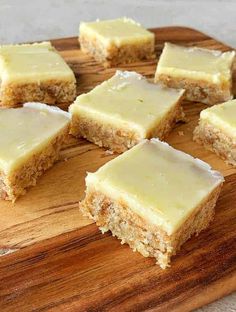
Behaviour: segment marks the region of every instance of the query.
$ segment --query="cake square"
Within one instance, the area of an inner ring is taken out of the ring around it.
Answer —
[[[221,104],[215,105],[202,111],[201,110],[199,124],[194,131],[194,140],[199,143],[204,145],[205,148],[216,153],[220,157],[224,160],[229,164],[236,166],[236,105],[236,100],[232,100]]]
[[[41,43],[16,45],[6,45],[0,46],[0,77],[1,81],[0,92],[0,98],[2,106],[13,107],[19,104],[31,101],[43,102],[49,104],[72,102],[76,95],[76,81],[73,72],[63,59],[52,46],[50,42],[45,42]]]
[[[228,100],[232,98],[232,66],[235,54],[235,51],[224,52],[193,47],[184,47],[169,43],[165,43],[165,45],[158,63],[155,76],[155,81],[160,81],[169,87],[176,88],[182,88],[186,90],[185,94],[185,98],[190,101],[196,101],[211,105]]]
[[[138,251],[145,257],[155,257],[157,262],[163,269],[169,266],[171,256],[177,253],[183,243],[193,235],[197,235],[208,226],[214,215],[214,208],[224,180],[220,173],[211,169],[209,165],[202,161],[175,149],[157,139],[145,140],[126,152],[107,163],[94,173],[88,173],[86,180],[86,197],[80,204],[80,208],[83,214],[94,220],[102,232],[110,231],[124,243],[128,244],[134,251]]]
[[[38,177],[46,170],[51,167],[58,158],[60,149],[69,131],[70,118],[70,114],[59,109],[59,108],[40,103],[26,103],[22,108],[0,109],[0,116],[0,198],[7,200],[15,201],[17,197],[24,194],[29,186],[35,185]]]
[[[184,91],[167,88],[147,81],[143,76],[135,72],[117,71],[113,77],[96,87],[88,93],[78,96],[74,104],[70,106],[69,110],[72,114],[72,124],[70,132],[75,136],[85,138],[94,143],[102,147],[106,147],[114,151],[123,152],[136,144],[145,138],[157,137],[163,139],[171,130],[177,121],[183,118],[183,113],[181,105],[181,101]]]
[[[119,19],[90,22],[88,23],[82,22],[80,25],[80,33],[79,40],[82,51],[89,54],[94,57],[97,61],[102,63],[106,67],[117,66],[115,65],[135,62],[148,59],[153,59],[155,56],[154,52],[155,46],[155,38],[154,34],[143,27],[132,19],[124,18],[119,18]]]

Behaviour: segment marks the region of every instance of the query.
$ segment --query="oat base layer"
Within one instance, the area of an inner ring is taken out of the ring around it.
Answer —
[[[194,135],[193,139],[198,143],[202,144],[207,149],[215,153],[227,163],[232,165],[236,167],[236,141],[232,138],[224,133],[222,130],[218,129],[211,124],[209,123],[200,121],[199,125],[198,125],[194,131]]]
[[[126,44],[118,47],[114,44],[106,48],[100,41],[95,38],[92,39],[88,37],[81,35],[79,39],[81,50],[86,53],[94,57],[96,60],[104,65],[104,67],[111,67],[115,66],[119,64],[124,64],[136,62],[138,61],[154,59],[155,58],[154,49],[154,40],[151,40],[144,43],[143,42],[134,44]]]
[[[135,251],[139,252],[146,257],[154,257],[162,269],[167,268],[170,264],[170,258],[180,249],[181,245],[193,235],[198,235],[203,229],[207,228],[214,216],[214,208],[221,189],[221,185],[219,185],[193,212],[178,231],[169,237],[167,233],[157,226],[148,223],[139,216],[133,212],[121,202],[115,201],[106,196],[102,193],[91,189],[87,189],[86,196],[84,200],[80,204],[80,208],[83,214],[94,220],[102,232],[111,231],[113,235],[121,239],[121,244],[126,243]]]
[[[37,179],[49,168],[58,160],[59,154],[60,149],[65,139],[68,134],[68,125],[55,137],[51,141],[43,150],[34,154],[16,170],[9,175],[7,175],[0,171],[0,198],[7,200],[15,201],[17,197],[26,193],[28,187],[36,185]]]
[[[137,144],[143,139],[138,132],[132,129],[126,128],[118,128],[111,124],[103,124],[95,120],[73,114],[72,118],[72,122],[70,132],[73,136],[85,138],[101,147],[105,147],[110,149],[116,152],[123,152]],[[153,138],[157,137],[161,140],[167,136],[174,126],[177,121],[184,120],[184,114],[181,105],[181,101],[180,99],[176,105],[158,125],[157,127],[153,129],[148,133],[146,138]]]
[[[18,83],[14,83],[2,85],[0,89],[0,93],[1,105],[7,107],[14,107],[20,104],[27,102],[39,102],[47,104],[52,104],[69,103],[73,101],[76,95],[76,85],[74,81],[63,81],[51,80],[47,81],[38,83],[24,83],[26,84]]]
[[[184,96],[186,100],[199,102],[211,105],[222,102],[232,99],[232,83],[230,82],[226,85],[223,86],[221,85],[210,83],[203,81],[172,77],[164,74],[160,74],[155,78],[155,82],[160,81],[166,86],[171,88],[184,89],[186,90]]]

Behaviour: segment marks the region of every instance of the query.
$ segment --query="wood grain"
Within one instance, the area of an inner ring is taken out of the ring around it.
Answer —
[[[185,124],[178,124],[168,138],[168,142],[175,147],[210,163],[214,169],[220,170],[227,179],[216,208],[216,217],[209,229],[186,243],[179,254],[173,260],[171,269],[164,271],[154,264],[154,260],[145,258],[137,253],[133,253],[127,246],[121,246],[119,241],[107,234],[102,235],[93,223],[79,214],[78,203],[84,193],[84,179],[87,171],[93,171],[117,155],[109,155],[102,149],[84,140],[79,140],[69,137],[61,153],[61,160],[40,179],[36,187],[30,189],[28,193],[14,204],[0,201],[0,254],[5,256],[0,258],[0,307],[1,311],[93,311],[187,311],[200,306],[231,292],[236,289],[236,190],[236,170],[228,166],[214,154],[207,151],[192,141],[192,132],[196,124],[201,110],[207,106],[202,104],[185,102],[183,106],[189,122]],[[75,72],[78,82],[78,94],[88,91],[101,82],[113,75],[116,69],[106,69],[81,52],[76,38],[51,40]],[[230,48],[199,32],[191,29],[179,27],[167,27],[153,30],[156,36],[156,50],[159,57],[164,42],[168,41],[217,49],[225,51]],[[120,69],[134,70],[152,79],[156,68],[156,61],[149,61],[120,67]],[[61,107],[66,109],[67,105]]]

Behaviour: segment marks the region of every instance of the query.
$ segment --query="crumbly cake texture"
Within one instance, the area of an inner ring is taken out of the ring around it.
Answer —
[[[185,89],[185,99],[189,101],[194,101],[203,103],[209,105],[211,105],[232,99],[232,82],[228,82],[230,84],[222,85],[210,83],[202,80],[195,81],[197,80],[186,78],[187,79],[181,78],[172,77],[169,75],[161,74],[154,80],[157,82],[161,82],[168,87],[173,88],[181,88]]]
[[[109,148],[111,150],[116,152],[121,153],[129,149],[134,146],[140,142],[144,139],[140,134],[133,129],[117,127],[112,124],[103,124],[99,121],[93,120],[89,117],[81,117],[73,114],[70,132],[73,136],[81,138],[85,138],[89,141],[101,147]],[[184,115],[181,104],[180,100],[176,105],[163,119],[156,128],[149,132],[148,138],[153,138],[157,137],[162,140],[162,139],[166,138],[173,128],[176,123],[184,120]]]
[[[138,128],[133,126],[135,119],[131,116],[127,119],[116,123],[112,121],[105,110],[103,119],[97,117],[96,114],[87,109],[87,113],[83,113],[80,98],[80,96],[70,108],[72,115],[72,120],[70,132],[73,136],[85,138],[101,147],[105,147],[117,152],[123,152],[135,145],[145,138],[157,137],[161,139],[165,138],[173,128],[177,121],[184,121],[184,115],[181,104],[184,91],[180,90],[176,92],[176,90],[164,88],[157,86],[157,92],[162,92],[166,95],[169,92],[174,95],[173,99],[169,100],[169,104],[163,113],[160,113],[166,98],[158,102],[158,97],[162,94],[156,93],[153,103],[155,103],[155,110],[149,107],[144,111],[139,112],[143,116],[137,122],[144,122],[150,117],[147,115],[153,115],[152,120],[146,123],[145,132],[140,132]],[[140,111],[142,105],[144,110],[150,98],[150,93],[146,95],[142,95],[143,103],[135,99],[140,97],[138,92],[146,87],[151,87],[155,91],[155,85],[147,82],[145,78],[138,74],[133,72],[122,72],[118,71],[115,76],[103,84],[97,87],[100,91],[104,88],[104,92],[112,94],[110,99],[102,99],[109,103],[117,98],[117,93],[124,92],[123,96],[114,108],[114,115],[119,115],[120,121],[125,113],[125,109],[129,109],[127,101],[129,96],[132,98],[132,106],[136,115],[136,111]],[[135,91],[130,96],[129,84],[134,84],[144,82],[140,86],[139,91]],[[93,107],[95,112],[99,112],[101,109],[102,100],[99,96],[98,104]],[[122,108],[122,112],[117,113],[116,109],[118,105]],[[96,91],[94,88],[94,99],[96,99]],[[108,83],[109,87],[107,91],[106,89]],[[84,109],[87,106],[85,101]],[[88,92],[88,99],[90,95]]]
[[[66,63],[53,47],[50,42],[45,42],[34,44],[12,45],[0,46],[0,77],[1,79],[0,94],[1,105],[5,107],[15,107],[26,102],[42,102],[48,104],[52,104],[71,103],[74,99],[76,95],[76,82],[75,77],[72,71]]]
[[[208,116],[205,116],[206,110],[200,114],[200,120],[198,125],[194,131],[193,140],[202,145],[207,149],[215,153],[227,163],[236,167],[236,134],[235,136],[236,128],[236,123],[229,124],[230,120],[226,120],[225,127],[221,127],[221,122],[224,121],[224,116],[220,114],[217,116],[218,120],[212,118],[216,117],[213,110],[209,118],[205,118]],[[227,113],[227,109],[229,109],[228,113],[230,118],[235,118],[236,110],[236,100],[231,101],[211,107],[216,110],[217,113],[221,111]],[[231,127],[228,129],[229,125]]]
[[[120,239],[122,244],[127,243],[133,250],[139,252],[146,257],[154,257],[162,269],[167,268],[170,264],[171,257],[177,253],[183,243],[193,235],[197,236],[200,232],[208,227],[214,216],[214,208],[222,186],[223,178],[218,174],[219,180],[211,190],[206,197],[202,198],[196,206],[178,228],[174,232],[170,233],[160,225],[155,224],[139,213],[130,207],[122,196],[123,192],[115,199],[112,192],[108,195],[109,191],[105,192],[98,184],[88,183],[87,178],[86,179],[87,186],[85,199],[80,204],[80,208],[83,214],[95,221],[97,225],[103,233],[110,230],[113,235]],[[156,196],[158,196],[158,186],[156,186]],[[194,189],[194,186],[189,186],[189,190]],[[209,170],[209,165],[205,170]],[[152,171],[155,172],[155,167]],[[147,189],[150,186],[146,185]],[[147,209],[146,214],[149,214]]]
[[[46,144],[43,144],[41,148],[36,148],[35,152],[31,151],[28,156],[24,158],[24,160],[20,162],[20,164],[13,169],[8,171],[1,166],[0,171],[0,198],[5,200],[9,200],[13,202],[20,196],[25,194],[28,188],[32,186],[36,185],[37,179],[58,160],[59,156],[59,152],[64,142],[68,135],[69,131],[70,115],[56,107],[50,106],[50,110],[45,104],[39,103],[28,103],[23,106],[26,108],[39,110],[42,109],[41,112],[43,114],[48,111],[51,113],[53,112],[61,114],[65,114],[65,118],[69,120],[50,138]],[[21,144],[24,145],[24,137],[20,143],[19,141],[19,149]],[[9,150],[12,148],[9,144]],[[0,132],[4,135],[4,133]]]
[[[130,19],[124,18],[116,19],[117,20],[100,21],[89,23],[81,23],[79,40],[80,46],[82,51],[92,56],[106,67],[113,67],[119,64],[124,64],[131,63],[143,60],[155,59],[155,38],[154,34],[141,27],[141,25]]]
[[[56,79],[54,80],[47,81],[39,83],[11,83],[1,87],[0,92],[1,102],[2,106],[7,107],[16,107],[20,104],[30,101],[43,102],[51,105],[56,104],[71,103],[74,99],[76,95],[75,82],[71,82],[61,81]]]
[[[198,48],[196,47],[192,48],[182,47],[172,44],[166,43],[156,69],[155,80],[157,82],[161,82],[168,87],[185,89],[185,98],[190,101],[196,101],[211,105],[232,99],[233,98],[232,89],[232,68],[235,52],[233,51],[223,53],[219,51]],[[170,54],[171,49],[176,49],[179,55],[174,54]],[[188,60],[192,59],[192,63]]]
[[[60,131],[56,137],[51,140],[48,145],[44,150],[39,152],[35,154],[23,164],[17,170],[13,172],[9,175],[0,170],[0,198],[5,200],[9,200],[13,202],[20,196],[25,194],[28,188],[32,186],[36,185],[38,178],[58,160],[59,154],[60,149],[64,142],[69,130],[69,126]]]
[[[199,124],[194,131],[194,135],[193,137],[194,141],[198,143],[203,145],[206,149],[211,151],[218,155],[221,158],[227,163],[236,167],[236,151],[235,153],[236,145],[236,140],[231,137],[224,133],[223,133],[221,129],[217,129],[216,127],[209,123],[200,121]]]
[[[165,269],[170,266],[171,257],[175,255],[185,241],[187,241],[191,236],[195,235],[197,236],[200,232],[208,227],[209,223],[213,220],[214,214],[214,208],[221,189],[220,185],[196,210],[186,221],[178,232],[174,235],[169,236],[162,230],[158,227],[154,227],[146,222],[136,214],[129,210],[127,206],[118,201],[115,201],[108,197],[104,194],[92,189],[87,190],[85,199],[81,202],[80,207],[81,210],[84,215],[95,221],[100,230],[104,233],[110,230],[113,236],[115,236],[121,240],[121,244],[127,243],[134,251],[137,251],[145,257],[154,257],[162,269]]]

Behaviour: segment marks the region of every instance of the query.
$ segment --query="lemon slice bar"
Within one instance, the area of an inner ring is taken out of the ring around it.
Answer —
[[[183,118],[183,114],[181,105],[181,101],[184,91],[167,88],[147,81],[143,76],[135,72],[117,71],[113,77],[96,87],[88,93],[78,96],[75,102],[70,106],[69,110],[72,114],[72,121],[71,134],[78,137],[82,137],[102,147],[106,147],[114,151],[120,152],[124,151],[133,146],[145,138],[157,137],[161,139],[167,136],[177,121]]]
[[[13,107],[19,104],[31,101],[35,101],[50,104],[57,104],[69,102],[70,103],[74,100],[76,93],[76,82],[75,77],[71,69],[53,47],[50,42],[45,42],[41,43],[16,45],[6,45],[0,46],[0,77],[1,81],[0,90],[0,98],[2,106]]]
[[[232,66],[235,54],[235,51],[224,52],[193,47],[184,47],[169,43],[166,42],[158,63],[155,76],[155,81],[160,81],[169,87],[186,89],[185,96],[187,100],[200,102],[211,105],[232,99]]]
[[[19,196],[25,193],[28,187],[36,184],[37,178],[57,160],[59,155],[59,151],[69,130],[70,119],[70,114],[59,109],[59,108],[40,103],[26,103],[23,107],[19,108],[0,109],[0,116],[0,198],[14,201]]]
[[[214,152],[229,164],[236,166],[236,105],[236,100],[232,100],[211,107],[201,111],[200,116],[199,124],[196,128],[194,132],[194,140],[199,143],[204,145],[205,148]]]
[[[94,57],[98,61],[102,63],[106,67],[110,67],[122,63],[130,63],[146,59],[150,59],[154,58],[155,38],[154,34],[143,27],[132,19],[124,18],[117,18],[119,19],[90,22],[88,23],[82,22],[80,25],[80,33],[79,40],[82,51],[87,53]]]
[[[83,214],[93,219],[103,232],[110,231],[124,243],[128,243],[133,250],[138,251],[145,257],[155,257],[158,263],[163,269],[169,266],[171,256],[177,253],[183,243],[193,235],[197,234],[208,226],[214,215],[214,208],[222,186],[223,178],[220,173],[211,169],[209,165],[169,146],[168,144],[155,139],[145,140],[121,155],[107,163],[94,173],[88,173],[86,180],[86,196],[80,205]]]

